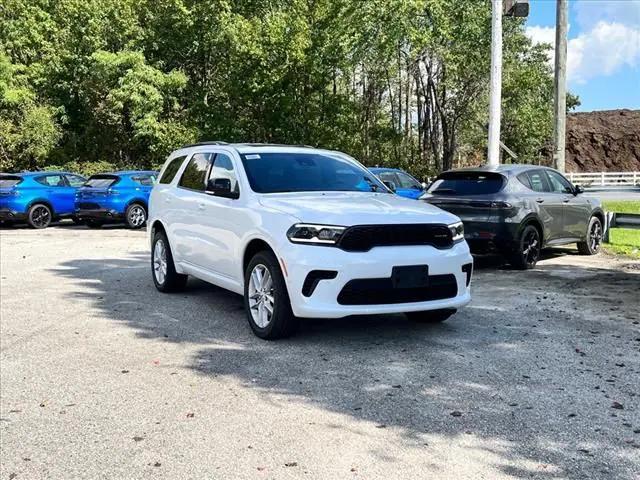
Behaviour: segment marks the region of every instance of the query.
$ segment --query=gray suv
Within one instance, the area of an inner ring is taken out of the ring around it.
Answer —
[[[457,215],[464,223],[465,237],[473,252],[480,253],[495,251],[501,252],[516,269],[532,269],[538,261],[542,247],[577,243],[580,254],[591,255],[598,253],[603,236],[604,214],[598,199],[583,195],[582,189],[574,185],[555,169],[529,165],[501,165],[496,167],[480,167],[447,171],[438,176],[420,199]]]

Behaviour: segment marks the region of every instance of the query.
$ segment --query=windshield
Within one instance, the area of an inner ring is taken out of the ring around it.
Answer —
[[[321,191],[350,191],[391,193],[373,174],[356,163],[340,156],[323,153],[271,153],[247,154],[242,155],[242,161],[252,189],[258,193],[300,192]]]
[[[17,185],[18,184],[22,181],[22,177],[16,176],[10,176],[6,175],[8,176],[0,176],[0,188],[11,188]]]
[[[112,175],[96,175],[89,178],[84,185],[84,187],[97,188],[108,188],[114,184],[119,180],[119,177]]]
[[[439,195],[484,195],[497,193],[502,189],[504,182],[504,177],[499,174],[488,172],[453,172],[443,174],[437,178],[429,188],[428,193]]]

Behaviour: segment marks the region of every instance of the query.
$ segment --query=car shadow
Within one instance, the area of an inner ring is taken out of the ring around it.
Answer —
[[[612,350],[634,352],[624,359],[630,376],[640,373],[638,330],[632,319],[636,314],[640,277],[636,272],[575,266],[559,267],[544,262],[534,271],[518,272],[481,266],[475,273],[473,303],[443,324],[423,325],[410,322],[402,315],[352,317],[336,320],[305,319],[297,336],[272,343],[255,338],[247,324],[241,296],[190,278],[186,291],[168,295],[154,290],[146,252],[137,252],[125,258],[78,259],[62,263],[54,274],[74,281],[73,300],[88,301],[104,316],[135,331],[138,337],[198,346],[188,368],[205,377],[230,377],[268,397],[277,394],[384,428],[397,428],[408,448],[445,439],[468,444],[469,455],[482,455],[508,476],[523,478],[624,478],[637,470],[637,443],[624,442],[625,423],[639,423],[629,382],[605,383],[615,368]],[[612,417],[611,400],[617,399],[630,407]],[[617,305],[601,293],[605,285],[616,289]],[[600,346],[596,340],[610,330],[620,336]]]

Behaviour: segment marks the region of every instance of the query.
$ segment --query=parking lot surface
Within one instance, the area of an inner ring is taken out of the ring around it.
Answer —
[[[64,226],[43,230],[0,230],[0,418],[0,479],[40,479],[103,478],[126,479],[269,479],[273,478],[358,479],[639,478],[640,462],[640,264],[609,257],[581,257],[568,250],[550,252],[534,271],[512,271],[489,259],[478,259],[471,305],[441,325],[413,325],[401,315],[333,320],[307,320],[298,335],[285,341],[265,342],[251,334],[240,297],[194,279],[184,293],[163,296],[152,287],[145,232],[114,228],[98,230]]]

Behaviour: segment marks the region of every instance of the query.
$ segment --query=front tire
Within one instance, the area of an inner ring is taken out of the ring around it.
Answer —
[[[27,220],[30,227],[36,229],[40,229],[47,228],[50,224],[52,220],[52,214],[51,210],[47,205],[43,204],[35,204],[31,206],[28,212]]]
[[[285,281],[276,257],[271,251],[263,251],[258,253],[252,258],[247,267],[245,273],[244,300],[248,321],[255,335],[263,339],[275,339],[289,337],[299,328],[299,319],[293,314]]]
[[[514,252],[512,254],[510,258],[510,264],[515,268],[521,270],[533,269],[535,267],[540,256],[542,243],[541,242],[541,235],[537,228],[532,225],[527,225],[522,231]]]
[[[125,213],[125,219],[127,224],[129,228],[136,229],[142,228],[145,224],[147,219],[147,212],[144,206],[137,203],[135,203],[128,206]]]
[[[153,281],[156,289],[164,293],[169,293],[183,290],[186,285],[188,277],[187,275],[177,273],[169,243],[165,233],[162,231],[157,231],[153,238],[151,253],[151,268]]]
[[[405,314],[409,320],[418,323],[440,323],[446,320],[454,314],[456,313],[457,309],[440,309],[440,310],[409,312]]]
[[[603,232],[602,223],[599,218],[593,216],[590,220],[587,231],[586,242],[579,242],[577,245],[579,253],[583,255],[594,255],[599,253],[603,237]]]

